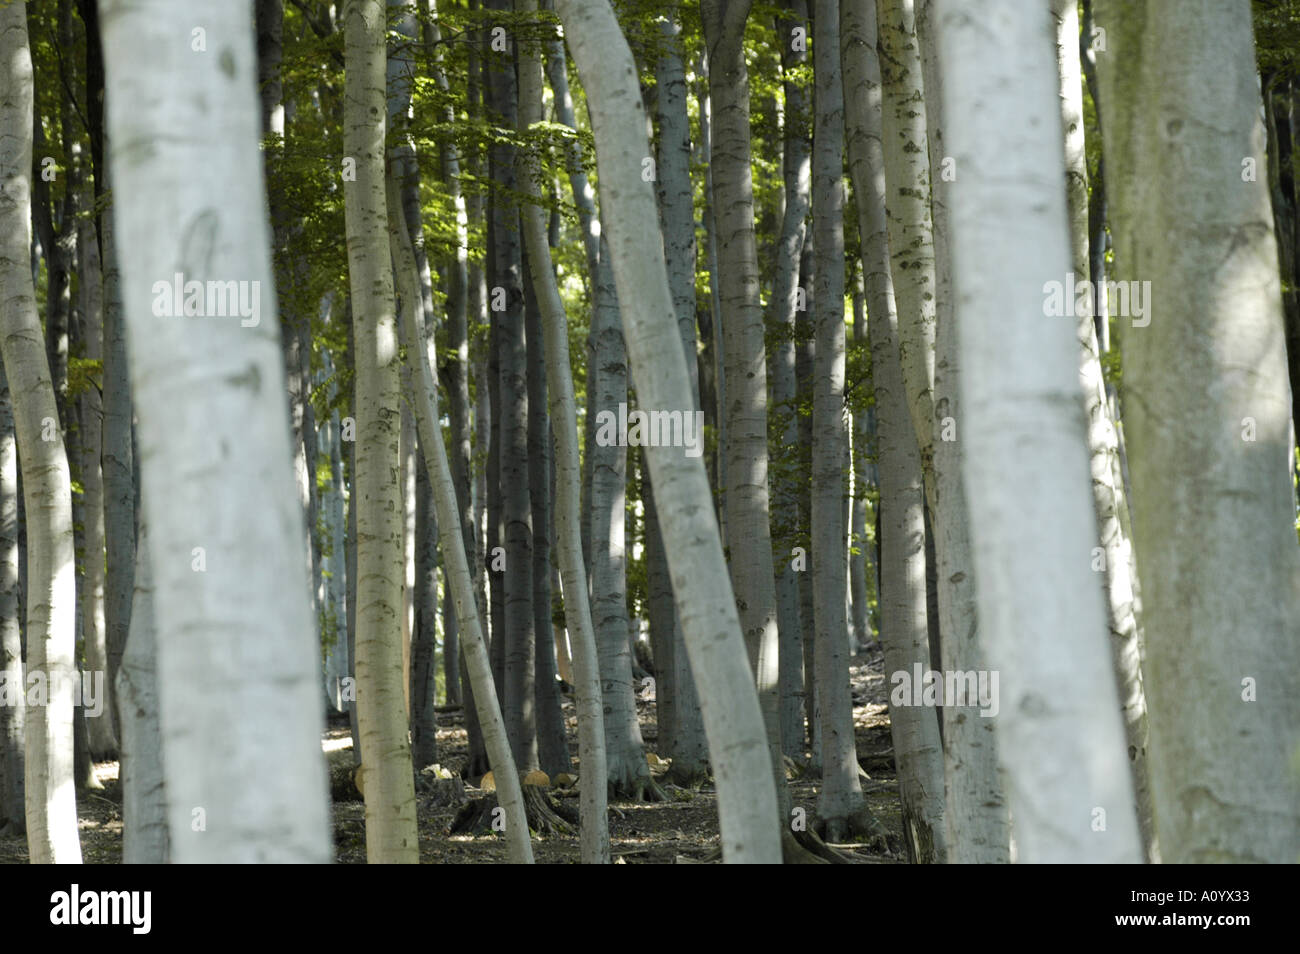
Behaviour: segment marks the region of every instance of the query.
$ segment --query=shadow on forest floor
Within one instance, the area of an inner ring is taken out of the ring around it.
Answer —
[[[715,793],[710,781],[697,790],[680,788],[657,779],[669,799],[658,803],[610,802],[611,853],[616,863],[690,863],[705,859],[719,848]],[[869,807],[895,838],[902,840],[901,818],[886,703],[887,691],[881,654],[876,650],[853,657],[851,673],[858,759],[869,778],[861,778]],[[497,836],[448,835],[448,829],[459,807],[425,793],[417,793],[421,863],[486,863],[506,861],[505,843]],[[121,862],[122,820],[116,761],[95,765],[104,791],[77,793],[84,862],[91,865]],[[329,758],[336,797],[332,807],[336,862],[365,863],[364,804],[353,786],[336,784],[340,771],[346,776],[351,764],[351,744],[347,729],[332,727],[324,734],[323,745]],[[456,775],[467,757],[467,742],[461,711],[439,711],[438,748],[440,764]],[[533,839],[535,859],[540,863],[577,863],[579,856],[578,836],[550,835]],[[804,808],[810,821],[815,814],[820,780],[803,778],[790,780],[793,804]],[[648,753],[656,750],[655,706],[652,697],[638,700],[639,718]],[[0,863],[27,863],[24,839],[0,836]],[[577,763],[576,725],[572,696],[563,696],[572,759]],[[551,795],[577,809],[577,789],[552,789]],[[897,861],[862,851],[853,852],[865,861]],[[467,782],[464,793],[472,798],[483,793]]]

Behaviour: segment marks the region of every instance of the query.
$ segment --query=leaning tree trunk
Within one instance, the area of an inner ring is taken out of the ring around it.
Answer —
[[[462,650],[483,739],[496,783],[496,792],[503,815],[509,857],[512,863],[532,863],[533,858],[522,788],[496,692],[462,537],[456,522],[459,513],[448,459],[438,424],[437,385],[424,331],[417,267],[401,213],[397,188],[388,190],[388,215],[392,261],[398,277],[403,302],[401,336],[406,348],[407,390],[416,418],[422,448],[433,489],[444,561],[449,573],[463,639]]]
[[[933,30],[934,0],[922,0],[917,4],[916,27],[921,50],[927,139],[931,156],[930,192],[935,256],[935,430],[933,465],[936,509],[933,526],[937,559],[940,668],[947,672],[978,672],[986,668],[979,632],[969,514],[961,471],[961,452],[963,431],[959,383],[961,362],[957,347],[951,283],[951,260],[948,194],[950,173],[945,163],[942,85]],[[1009,820],[997,756],[995,718],[975,716],[969,707],[945,705],[940,715],[944,753],[946,831],[950,863],[1006,863],[1010,850]]]
[[[320,748],[319,648],[312,637],[309,580],[297,542],[303,538],[291,467],[265,201],[260,190],[259,131],[251,5],[112,1],[102,4],[113,178],[118,205],[128,334],[141,345],[131,350],[130,372],[138,409],[141,474],[151,490],[143,499],[156,597],[159,699],[173,859],[179,862],[327,861],[331,855],[326,778]],[[172,281],[225,294],[224,317],[195,318],[192,308],[174,309]],[[186,33],[201,11],[212,33],[225,38],[222,57],[199,57],[165,38]],[[237,281],[239,306],[231,308],[232,281]]]
[[[1141,852],[1101,598],[1085,559],[1095,535],[1078,370],[1078,346],[1070,327],[1045,316],[1043,284],[1065,278],[1070,260],[1062,174],[1064,160],[1049,16],[1026,17],[1019,1],[986,0],[981,18],[971,18],[952,0],[937,7],[936,25],[943,76],[946,146],[957,167],[961,187],[951,190],[952,282],[960,352],[965,446],[979,451],[963,456],[977,574],[978,609],[989,667],[999,675],[999,757],[1003,766],[1020,861],[1138,861]]]
[[[607,774],[602,690],[581,541],[579,514],[580,471],[576,427],[577,414],[569,352],[567,319],[554,273],[541,210],[535,203],[522,208],[522,222],[530,269],[541,316],[550,412],[555,438],[555,548],[562,578],[566,625],[573,644],[573,662],[579,741],[580,783],[580,851],[584,863],[609,863],[610,857],[607,805]],[[519,79],[521,128],[542,120],[541,67],[535,49],[521,48]],[[535,196],[537,192],[533,158],[529,156],[524,186]],[[523,0],[521,10],[530,11],[531,0]]]
[[[721,835],[725,862],[777,863],[781,860],[781,822],[763,720],[746,654],[703,463],[682,453],[682,448],[648,447],[646,454],[663,519],[662,526],[682,626],[696,677],[718,790]],[[673,315],[652,186],[641,178],[641,159],[650,154],[633,58],[610,6],[603,0],[558,0],[557,7],[589,98],[595,136],[601,196],[629,349],[644,406],[663,409],[686,408],[690,399],[690,384]]]
[[[1101,574],[1108,614],[1111,657],[1121,695],[1123,721],[1135,794],[1137,815],[1147,862],[1159,862],[1148,765],[1148,723],[1141,667],[1142,637],[1135,611],[1130,542],[1119,517],[1127,506],[1122,482],[1116,482],[1119,449],[1116,430],[1110,416],[1094,321],[1095,294],[1092,308],[1080,308],[1074,318],[1080,349],[1080,376],[1085,398],[1094,505],[1100,534],[1100,553],[1095,548],[1091,567]],[[1054,12],[1061,114],[1065,149],[1073,274],[1080,283],[1090,274],[1089,257],[1088,184],[1080,60],[1078,8],[1075,0],[1057,0]]]
[[[1277,253],[1265,177],[1247,176],[1247,157],[1263,167],[1265,143],[1247,3],[1154,0],[1140,7],[1097,1],[1097,25],[1107,28],[1108,52],[1098,58],[1116,261],[1114,276],[1150,280],[1156,307],[1124,332],[1124,404],[1132,480],[1135,542],[1141,577],[1155,814],[1162,858],[1168,863],[1294,862],[1300,849],[1300,800],[1296,796],[1294,758],[1300,736],[1300,640],[1296,623],[1300,584],[1288,447],[1291,410]],[[1120,61],[1135,65],[1121,76],[1113,66]]]
[[[776,593],[770,523],[767,427],[767,376],[755,230],[750,140],[749,82],[745,58],[744,32],[751,0],[706,0],[700,9],[709,55],[712,126],[709,158],[714,194],[713,206],[719,247],[718,268],[725,393],[725,506],[731,576],[750,662],[753,668],[783,815],[788,799],[782,758]]]
[[[46,705],[32,705],[25,714],[25,812],[30,860],[35,863],[81,863],[73,778],[73,717],[77,686],[74,560],[70,474],[40,322],[37,314],[31,268],[31,186],[34,91],[32,62],[28,41],[25,5],[10,3],[0,10],[0,186],[0,343],[12,398],[27,522],[27,675],[39,677],[47,687]]]
[[[418,861],[413,775],[404,702],[401,629],[403,562],[403,497],[399,483],[400,388],[392,271],[385,197],[385,54],[384,41],[385,9],[382,0],[349,0],[345,8],[346,85],[345,154],[355,159],[355,179],[343,181],[356,352],[356,465],[354,495],[357,501],[357,568],[356,659],[357,703],[366,807],[367,858],[373,863]]]

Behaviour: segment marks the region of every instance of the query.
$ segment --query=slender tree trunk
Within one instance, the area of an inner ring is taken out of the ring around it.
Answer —
[[[811,165],[809,109],[803,80],[796,72],[807,64],[806,43],[794,43],[796,28],[808,32],[806,0],[792,0],[786,5],[791,17],[778,19],[784,86],[783,145],[784,210],[772,289],[769,328],[775,338],[770,363],[771,401],[782,427],[771,439],[793,453],[799,446],[799,416],[796,410],[796,314],[806,308],[805,294],[799,284],[801,258],[811,200]],[[779,678],[782,748],[784,754],[801,761],[804,747],[802,701],[804,696],[798,571],[792,567],[793,548],[796,544],[799,519],[797,470],[784,466],[773,475],[773,558],[777,573],[776,586],[779,641]]]
[[[1300,585],[1288,451],[1291,409],[1277,252],[1266,181],[1246,174],[1243,157],[1264,161],[1260,91],[1253,67],[1250,11],[1246,3],[1152,2],[1137,8],[1097,0],[1097,24],[1107,30],[1108,52],[1098,57],[1117,279],[1140,278],[1156,295],[1145,317],[1123,325],[1125,423],[1131,457],[1135,542],[1141,577],[1151,746],[1150,768],[1161,857],[1167,862],[1293,862],[1300,851],[1300,811],[1293,766],[1300,724],[1300,648],[1296,620]],[[1150,57],[1120,76],[1111,57]],[[1139,175],[1159,187],[1139,187]]]
[[[721,835],[725,862],[777,863],[781,858],[780,818],[764,726],[740,630],[702,462],[684,455],[679,447],[648,447],[648,462],[664,520],[663,532],[684,634],[700,684],[700,698],[718,790]],[[602,199],[616,280],[625,312],[627,338],[640,393],[646,407],[682,408],[690,398],[689,378],[678,348],[681,336],[671,320],[672,302],[658,231],[654,192],[640,176],[641,161],[649,152],[633,60],[610,6],[602,0],[558,0],[557,7],[591,104]]]
[[[131,630],[118,676],[119,705],[122,718],[120,773],[123,809],[123,863],[165,864],[169,859],[168,811],[159,714],[157,640],[154,610],[155,593],[148,549],[148,527],[142,520],[137,560]]]
[[[948,0],[936,7],[935,25],[943,74],[945,149],[953,157],[961,186],[951,190],[952,290],[957,318],[965,446],[981,449],[963,457],[977,575],[978,609],[988,665],[999,677],[999,758],[1004,766],[1019,861],[1137,861],[1141,852],[1114,681],[1104,638],[1106,626],[1100,594],[1083,558],[1095,536],[1095,517],[1088,503],[1086,444],[1078,379],[1078,344],[1068,326],[1045,318],[1044,283],[1064,280],[1069,263],[1065,200],[1059,177],[1064,162],[1050,17],[1026,18],[1019,2],[987,0],[984,17],[972,20]],[[990,34],[987,22],[1006,25]]]
[[[513,863],[532,863],[533,858],[521,784],[495,690],[480,618],[475,603],[472,579],[456,523],[459,508],[455,498],[450,467],[438,424],[437,386],[420,307],[402,307],[401,339],[407,346],[407,392],[410,396],[433,489],[443,554],[452,579],[452,589],[460,620],[464,625],[463,657],[473,688],[473,696],[485,746],[496,783],[497,798],[503,813],[509,859]],[[388,211],[392,257],[403,303],[418,303],[421,297],[417,267],[400,210],[400,199],[396,188],[389,188]]]
[[[0,360],[0,672],[7,688],[5,703],[0,706],[0,827],[6,824],[10,833],[21,836],[25,831],[24,782],[24,726],[26,714],[25,687],[19,607],[18,538],[18,469],[12,395]]]
[[[101,461],[103,425],[103,406],[100,380],[93,380],[80,396],[82,510],[84,565],[84,578],[81,596],[81,617],[86,669],[93,679],[101,679],[105,694],[100,715],[86,714],[90,753],[97,760],[109,759],[117,752],[117,739],[113,729],[113,714],[116,708],[112,687],[107,680],[108,667],[104,609],[104,500]],[[93,219],[81,220],[78,230],[79,286],[81,297],[83,355],[88,361],[103,362],[103,299],[99,249]]]
[[[1127,506],[1122,485],[1115,482],[1118,442],[1109,411],[1092,308],[1079,309],[1075,323],[1080,349],[1080,376],[1086,405],[1093,497],[1102,546],[1093,550],[1092,569],[1101,573],[1108,614],[1111,656],[1121,697],[1124,726],[1139,823],[1146,861],[1159,862],[1147,757],[1148,727],[1141,664],[1141,630],[1134,611],[1131,548],[1119,516]],[[1056,44],[1062,126],[1065,132],[1067,200],[1071,236],[1072,270],[1078,283],[1090,276],[1088,187],[1077,5],[1073,0],[1058,0],[1055,6]]]
[[[597,645],[588,596],[587,575],[583,560],[578,510],[581,478],[578,456],[576,421],[577,415],[569,352],[567,321],[545,238],[542,211],[535,203],[522,208],[522,222],[529,255],[529,267],[541,317],[550,413],[555,435],[555,548],[562,579],[566,624],[573,641],[574,683],[578,715],[580,777],[581,855],[584,863],[609,863],[610,857],[607,811],[607,776],[603,704]],[[525,128],[542,119],[540,62],[534,49],[523,48],[520,57],[520,122]],[[524,181],[530,192],[536,194],[533,158],[529,156]],[[522,10],[530,11],[530,0],[523,0]]]
[[[9,384],[23,477],[28,548],[26,627],[28,680],[38,675],[48,688],[45,705],[31,705],[25,716],[25,812],[30,860],[35,863],[81,863],[73,779],[73,717],[77,683],[73,533],[69,468],[31,278],[31,181],[34,84],[24,5],[10,4],[0,9],[0,144],[0,255],[0,343]]]
[[[356,179],[344,183],[356,355],[356,427],[357,571],[356,656],[357,702],[366,805],[367,858],[373,863],[418,862],[413,775],[403,698],[401,631],[403,552],[403,500],[399,481],[400,394],[391,260],[385,200],[384,153],[385,60],[384,41],[385,8],[379,0],[350,0],[345,8],[346,86],[345,153],[356,159]]]

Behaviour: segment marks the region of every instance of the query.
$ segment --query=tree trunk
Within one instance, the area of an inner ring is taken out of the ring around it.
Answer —
[[[1148,724],[1141,666],[1141,631],[1135,614],[1130,541],[1126,536],[1119,516],[1127,506],[1122,481],[1117,487],[1115,478],[1118,449],[1116,430],[1110,416],[1092,308],[1083,308],[1074,318],[1080,349],[1080,376],[1085,400],[1093,495],[1101,546],[1093,550],[1092,569],[1101,572],[1109,625],[1111,658],[1120,692],[1126,741],[1145,858],[1151,863],[1159,862],[1147,759]],[[1088,186],[1077,4],[1072,0],[1058,0],[1055,6],[1056,46],[1062,126],[1065,132],[1066,192],[1071,235],[1072,271],[1080,283],[1090,276]]]
[[[391,260],[385,199],[384,156],[385,57],[384,44],[385,8],[380,0],[349,0],[345,10],[346,95],[345,154],[356,159],[356,179],[344,183],[356,355],[356,419],[357,579],[356,650],[357,708],[365,778],[367,859],[373,863],[418,862],[418,851],[412,766],[403,701],[401,630],[403,555],[403,498],[399,481],[400,392]]]
[[[579,519],[580,472],[576,426],[577,414],[569,352],[567,322],[544,232],[543,213],[535,203],[522,207],[523,232],[529,252],[530,277],[536,293],[541,319],[550,414],[555,434],[555,545],[562,581],[566,623],[573,645],[574,684],[578,719],[580,775],[581,858],[587,864],[609,863],[610,859],[607,807],[607,771],[602,691],[596,641],[588,595],[588,579],[583,560]],[[535,49],[524,47],[520,57],[520,123],[525,128],[542,119],[542,104],[540,66]],[[523,176],[526,188],[536,196],[533,156],[528,156],[530,171]],[[523,0],[522,9],[530,12],[530,0]]]
[[[747,659],[702,462],[675,447],[648,447],[647,457],[664,522],[664,539],[685,638],[700,685],[700,698],[718,790],[721,836],[725,862],[777,863],[781,858],[780,821],[763,720]],[[602,204],[638,387],[645,407],[666,409],[686,407],[690,399],[689,377],[679,351],[680,335],[672,319],[672,303],[658,230],[653,189],[641,177],[641,159],[650,153],[632,56],[610,6],[602,0],[558,0],[557,7],[589,98],[594,127]]]
[[[1299,581],[1288,448],[1291,410],[1277,253],[1266,181],[1246,176],[1242,157],[1263,159],[1264,137],[1247,4],[1153,1],[1138,9],[1098,0],[1097,23],[1107,29],[1108,53],[1098,57],[1115,250],[1114,278],[1139,277],[1159,291],[1158,307],[1124,329],[1124,401],[1134,504],[1134,538],[1141,575],[1151,747],[1150,767],[1161,856],[1166,863],[1293,862],[1300,850],[1300,815],[1292,768],[1300,719],[1300,648],[1296,620]],[[1113,69],[1112,56],[1148,57],[1122,77]],[[1242,170],[1239,180],[1225,186],[1224,170]],[[1138,187],[1138,175],[1159,188]],[[1161,116],[1154,126],[1138,118]]]
[[[930,194],[934,236],[936,316],[935,397],[934,488],[937,506],[933,529],[938,567],[938,603],[940,639],[940,670],[953,673],[980,672],[986,668],[979,637],[974,570],[966,496],[960,465],[962,432],[959,385],[960,356],[957,349],[951,282],[951,260],[947,170],[944,164],[943,78],[938,65],[933,23],[934,0],[922,0],[916,8],[916,28],[921,51],[927,136],[931,157]],[[973,718],[962,707],[944,706],[941,713],[946,798],[945,817],[950,863],[1004,863],[1009,859],[1010,829],[996,749],[995,719]]]
[[[103,426],[103,405],[100,381],[93,381],[80,395],[81,482],[83,489],[82,509],[84,564],[84,577],[81,595],[81,617],[86,670],[104,686],[103,710],[98,715],[86,714],[90,753],[97,760],[111,759],[117,752],[117,739],[113,730],[114,690],[107,680],[108,667],[104,609],[104,500],[101,461]],[[79,284],[81,299],[83,355],[87,361],[103,362],[103,299],[99,249],[93,219],[85,219],[78,224]]]
[[[160,707],[173,859],[179,862],[326,861],[330,858],[327,788],[320,748],[319,648],[313,637],[308,578],[295,539],[303,539],[302,516],[293,495],[289,434],[279,396],[284,388],[260,168],[252,11],[247,3],[204,12],[214,35],[242,38],[222,57],[195,59],[186,45],[168,44],[160,37],[186,32],[197,13],[195,3],[113,3],[103,4],[112,162],[121,226],[126,314],[140,347],[131,354],[132,386],[138,398],[141,474],[154,491],[144,497],[150,563],[155,579]],[[211,289],[241,275],[240,306],[233,317],[195,319],[192,305],[178,315],[166,277],[175,271]],[[210,104],[186,113],[175,106],[181,102]],[[156,145],[146,153],[131,147],[143,140]]]
[[[459,621],[463,624],[463,657],[473,688],[473,696],[485,746],[496,783],[498,802],[503,811],[508,853],[511,863],[532,863],[533,858],[521,784],[494,685],[482,625],[476,605],[473,584],[456,521],[459,508],[454,495],[450,467],[438,424],[437,385],[427,345],[421,307],[402,307],[401,339],[406,346],[406,387],[416,418],[434,495],[444,560],[450,572]],[[389,188],[388,203],[391,253],[403,303],[419,303],[420,293],[417,268],[401,212],[397,188]]]
[[[13,399],[0,360],[0,675],[6,686],[6,700],[0,707],[0,826],[6,825],[10,833],[21,836],[25,831],[24,760],[25,686],[19,606],[18,541],[18,467],[15,438]]]
[[[937,6],[935,24],[943,73],[945,149],[954,159],[962,187],[951,190],[952,289],[957,319],[966,446],[980,449],[961,460],[968,494],[981,634],[988,664],[1007,690],[990,694],[999,707],[999,757],[1004,768],[1019,861],[1137,861],[1140,848],[1116,692],[1104,637],[1106,627],[1100,594],[1084,560],[1096,527],[1089,499],[1077,342],[1068,326],[1046,318],[1043,285],[1064,279],[1069,266],[1066,212],[1060,174],[1064,160],[1049,16],[1026,18],[1019,2],[989,0],[979,20],[963,17],[951,1]],[[990,34],[987,23],[1006,25]]]
[[[68,462],[36,304],[31,269],[31,187],[34,84],[24,5],[10,4],[0,9],[0,117],[0,264],[0,287],[5,290],[0,311],[0,344],[9,383],[23,478],[28,549],[26,626],[28,679],[38,675],[47,687],[46,705],[31,705],[25,715],[25,790],[29,859],[34,863],[81,863],[73,777],[73,717],[77,683],[73,533]]]
[[[122,725],[120,764],[120,785],[123,809],[123,862],[129,864],[166,864],[170,858],[165,775],[159,714],[157,640],[154,611],[155,592],[149,556],[147,523],[141,522],[130,636],[118,675],[118,691]]]

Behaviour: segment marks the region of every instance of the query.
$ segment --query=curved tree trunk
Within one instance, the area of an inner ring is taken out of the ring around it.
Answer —
[[[681,447],[647,447],[647,458],[664,521],[662,526],[682,626],[700,689],[700,698],[717,785],[724,861],[777,863],[781,860],[780,819],[764,724],[742,638],[702,460],[683,455]],[[651,185],[641,179],[641,159],[650,153],[632,56],[612,11],[604,0],[558,0],[557,7],[589,98],[596,142],[601,195],[629,348],[643,405],[653,408],[684,408],[690,399],[690,385],[675,324]]]
[[[1074,317],[1080,349],[1080,375],[1087,413],[1093,496],[1100,534],[1101,553],[1094,549],[1093,569],[1102,572],[1107,606],[1112,660],[1121,696],[1123,719],[1144,854],[1148,862],[1159,862],[1148,767],[1148,724],[1141,666],[1142,637],[1135,611],[1130,541],[1121,522],[1121,514],[1127,508],[1122,481],[1117,486],[1118,439],[1110,415],[1092,309],[1084,308]],[[1062,126],[1065,133],[1067,204],[1070,219],[1072,270],[1079,283],[1090,275],[1088,185],[1079,43],[1078,5],[1074,0],[1058,0],[1055,6],[1056,44]]]
[[[29,856],[33,863],[81,863],[73,777],[73,734],[74,700],[79,684],[76,660],[74,557],[70,473],[36,302],[31,269],[31,184],[34,95],[32,61],[28,41],[25,5],[12,3],[0,8],[0,144],[0,253],[0,343],[12,398],[27,523],[27,677],[39,676],[47,688],[46,704],[30,706],[25,715],[25,811]]]
[[[407,393],[410,397],[433,490],[445,565],[449,573],[463,637],[463,654],[484,743],[496,783],[497,796],[503,815],[509,858],[512,863],[532,863],[533,859],[522,789],[497,696],[470,573],[456,519],[459,511],[446,452],[438,424],[437,387],[424,329],[422,307],[402,307],[401,339],[406,346]],[[421,299],[417,267],[400,210],[400,199],[395,185],[387,192],[391,255],[404,303],[418,303]]]

